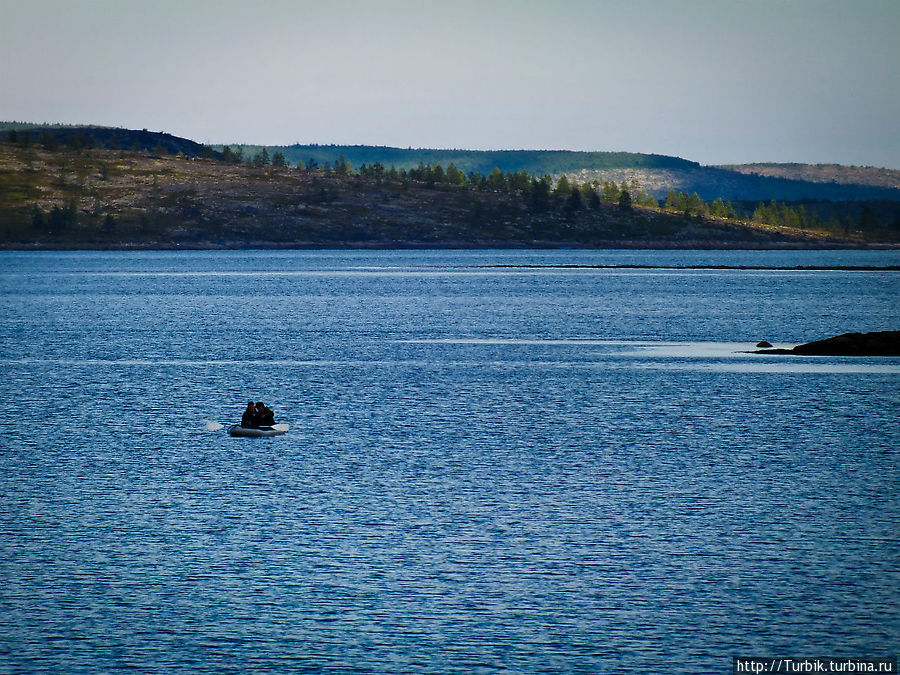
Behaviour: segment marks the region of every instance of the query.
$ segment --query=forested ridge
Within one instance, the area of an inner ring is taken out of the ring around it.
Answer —
[[[354,167],[375,164],[409,170],[422,165],[453,166],[465,173],[476,172],[487,175],[496,168],[505,173],[549,174],[556,180],[563,175],[579,182],[638,181],[647,192],[662,200],[672,188],[689,194],[695,192],[705,200],[778,201],[828,200],[833,201],[885,200],[900,201],[900,173],[869,167],[810,167],[806,165],[759,165],[723,167],[703,166],[694,161],[663,155],[620,152],[592,152],[549,150],[523,150],[489,151],[423,149],[353,145],[297,145],[287,146],[230,145],[213,147],[219,152],[229,147],[247,160],[258,156],[264,151],[271,157],[279,154],[289,166],[312,166],[328,168],[342,161]]]
[[[650,154],[619,152],[587,152],[556,150],[502,150],[490,151],[451,149],[420,149],[357,145],[351,146],[310,144],[306,145],[297,144],[288,146],[254,146],[250,145],[230,146],[242,150],[243,155],[253,157],[265,149],[270,155],[279,151],[290,165],[315,163],[319,165],[333,165],[342,159],[356,166],[378,163],[400,169],[410,169],[422,164],[447,166],[452,164],[466,173],[474,171],[487,174],[496,168],[505,173],[523,171],[529,174],[560,174],[590,168],[633,167],[667,169],[698,167],[698,163],[679,158]],[[225,146],[213,146],[219,151]]]
[[[900,239],[896,204],[813,205],[761,202],[706,201],[696,194],[673,190],[659,200],[637,181],[587,180],[494,167],[489,171],[465,170],[454,163],[419,163],[409,168],[375,162],[355,164],[342,155],[324,163],[312,158],[292,164],[282,151],[263,148],[251,156],[244,147],[215,149],[157,132],[47,126],[8,129],[0,135],[0,245],[7,247],[101,247],[396,246],[777,247],[890,245]]]

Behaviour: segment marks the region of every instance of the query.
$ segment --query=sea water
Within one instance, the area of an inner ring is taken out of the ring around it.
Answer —
[[[373,672],[377,673],[728,672],[733,656],[896,656],[900,645],[900,358],[765,357],[746,353],[761,339],[785,346],[850,331],[899,329],[900,272],[897,252],[404,251],[400,252],[0,252],[0,618],[0,672]],[[205,421],[235,422],[250,399],[265,401],[292,430],[277,439],[240,439],[204,429]]]

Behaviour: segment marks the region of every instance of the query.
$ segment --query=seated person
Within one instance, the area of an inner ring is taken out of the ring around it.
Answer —
[[[241,423],[241,427],[245,427],[249,428],[258,427],[260,423],[260,416],[252,401],[247,403],[248,404],[242,416]]]
[[[267,407],[262,401],[256,403],[256,409],[259,416],[259,420],[258,424],[261,426],[271,426],[275,424],[274,415],[273,411]]]

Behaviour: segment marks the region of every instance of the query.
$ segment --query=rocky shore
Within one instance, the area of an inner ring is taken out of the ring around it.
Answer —
[[[790,349],[762,349],[752,352],[756,354],[775,354],[819,356],[900,356],[900,331],[880,331],[864,333],[848,333],[825,339],[802,344]]]

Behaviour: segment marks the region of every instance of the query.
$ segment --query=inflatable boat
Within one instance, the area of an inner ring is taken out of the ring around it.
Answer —
[[[261,437],[276,436],[284,434],[289,430],[289,424],[276,424],[271,426],[253,427],[243,427],[239,425],[234,425],[229,428],[229,435],[233,437]]]

